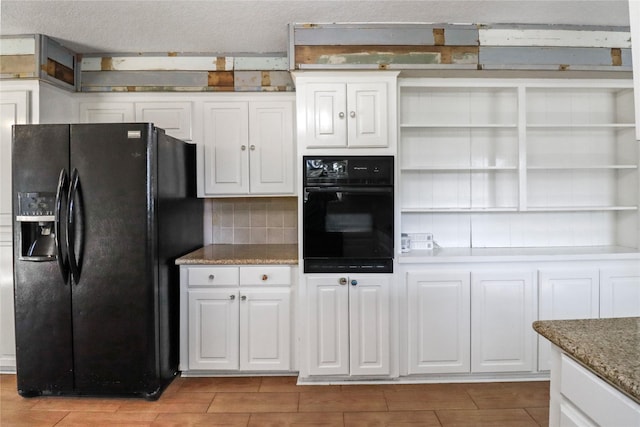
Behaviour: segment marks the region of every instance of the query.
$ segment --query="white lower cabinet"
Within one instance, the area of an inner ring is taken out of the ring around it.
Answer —
[[[310,375],[359,375],[388,376],[391,371],[390,361],[389,326],[390,301],[389,296],[391,276],[381,274],[344,276],[338,274],[306,275],[307,297],[307,334],[309,365],[308,370]]]
[[[618,268],[604,269],[600,271],[600,317],[606,318],[613,317],[631,317],[640,316],[640,262],[632,266],[625,268]]]
[[[408,297],[408,322],[407,337],[409,355],[408,374],[433,373],[469,373],[470,366],[470,273],[457,271],[411,271],[406,274]]]
[[[640,405],[609,384],[564,353],[557,347],[553,345],[551,353],[553,366],[550,389],[550,408],[549,427],[566,427],[577,426],[584,427],[607,426],[618,426],[623,427],[640,425]]]
[[[290,267],[275,266],[227,267],[183,267],[181,288],[187,302],[182,307],[181,320],[183,324],[181,328],[186,337],[181,342],[181,370],[193,375],[201,371],[288,371],[291,367],[291,310]]]
[[[520,271],[506,271],[484,271],[472,272],[471,279],[471,368],[472,372],[526,372],[533,371],[535,366],[534,359],[535,333],[531,326],[534,319],[534,273],[528,270]]]
[[[539,311],[538,320],[553,320],[599,318],[599,269],[579,268],[573,269],[543,269],[538,272],[539,300]],[[551,344],[543,336],[538,336],[538,370],[543,371],[550,369]]]
[[[237,289],[220,289],[218,290],[194,290],[188,292],[189,322],[188,330],[189,354],[188,369],[203,369],[210,370],[239,369],[239,316],[238,293]]]

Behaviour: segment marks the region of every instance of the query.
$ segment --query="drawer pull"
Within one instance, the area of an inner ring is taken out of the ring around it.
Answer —
[[[231,300],[235,300],[236,296],[233,294],[229,296],[230,301]]]
[[[212,274],[211,273],[208,277],[208,278],[210,281],[214,280],[215,276]]]
[[[267,274],[263,274],[262,277],[262,281],[266,281],[268,279],[268,275]]]
[[[242,301],[246,301],[247,298],[246,295],[242,295],[241,298]]]

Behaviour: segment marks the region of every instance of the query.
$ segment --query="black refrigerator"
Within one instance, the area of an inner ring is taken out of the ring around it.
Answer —
[[[152,400],[157,398],[178,372],[178,323],[179,273],[174,262],[176,258],[202,246],[203,201],[196,197],[195,146],[168,136],[150,123],[97,124],[14,125],[13,129],[12,173],[16,355],[18,392],[23,396],[56,395],[137,396]]]

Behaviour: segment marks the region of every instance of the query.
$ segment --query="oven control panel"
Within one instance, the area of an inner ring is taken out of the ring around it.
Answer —
[[[393,156],[304,156],[303,160],[304,172],[304,186],[317,185],[360,184],[393,185],[393,170],[394,160]]]

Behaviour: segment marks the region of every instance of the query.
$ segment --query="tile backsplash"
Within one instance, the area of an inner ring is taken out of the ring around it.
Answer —
[[[293,197],[273,198],[239,198],[207,199],[208,216],[211,220],[211,243],[220,244],[288,244],[297,242],[297,198]]]

